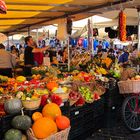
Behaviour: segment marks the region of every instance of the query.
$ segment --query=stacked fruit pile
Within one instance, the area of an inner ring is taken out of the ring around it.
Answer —
[[[20,100],[16,98],[15,99],[11,99],[7,100],[4,104],[4,108],[7,114],[12,115],[14,115],[13,119],[11,121],[12,129],[10,129],[5,133],[4,138],[6,140],[11,140],[13,139],[20,140],[23,138],[25,139],[23,140],[27,140],[27,137],[22,133],[23,131],[25,135],[26,134],[26,130],[29,138],[30,140],[30,137],[34,137],[35,136],[36,138],[41,139],[49,137],[54,134],[62,130],[69,129],[70,125],[70,119],[65,116],[63,116],[61,110],[58,105],[54,103],[50,103],[45,105],[42,110],[42,113],[38,112],[33,113],[32,118],[29,116],[28,115],[24,115],[24,112],[23,112],[21,100]],[[32,129],[34,136],[30,132],[30,129]],[[21,113],[19,112],[23,113],[20,115],[15,115],[17,114]],[[32,125],[32,119],[34,121]],[[67,135],[68,137],[68,134]]]
[[[32,126],[32,129],[34,134],[36,138],[41,139],[49,137],[53,134],[54,134],[62,130],[66,129],[70,127],[70,122],[69,118],[68,118],[65,116],[63,116],[61,111],[58,105],[54,103],[48,103],[50,104],[46,104],[42,110],[42,113],[38,112],[35,112],[32,116],[32,120],[33,118],[34,122]],[[28,133],[28,135],[33,135],[30,133]],[[45,124],[47,125],[44,125]]]

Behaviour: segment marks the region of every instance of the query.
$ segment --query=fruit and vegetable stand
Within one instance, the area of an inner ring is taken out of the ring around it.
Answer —
[[[28,134],[29,139],[43,138],[50,139],[53,137],[58,137],[54,134],[63,135],[67,138],[69,133],[69,139],[72,140],[82,138],[89,136],[98,129],[102,127],[108,127],[106,123],[112,115],[110,114],[117,114],[118,109],[121,105],[122,100],[122,96],[118,93],[117,81],[121,78],[122,68],[119,66],[117,61],[113,62],[109,57],[104,60],[98,60],[94,58],[95,61],[91,60],[85,66],[84,64],[85,71],[81,71],[79,68],[71,70],[73,71],[65,72],[55,67],[49,66],[51,67],[44,66],[36,67],[32,68],[32,76],[30,77],[18,76],[14,78],[9,78],[5,76],[0,76],[0,105],[0,109],[1,118],[0,116],[1,130],[1,140],[3,136],[7,140],[6,137],[11,137],[12,133],[17,134],[21,138],[21,132],[24,134]],[[124,71],[127,72],[129,77],[133,78],[135,71],[128,69]],[[15,121],[14,117],[19,117],[22,126],[18,128],[19,122],[11,123]],[[23,123],[26,123],[21,120],[21,118],[27,119],[27,128],[22,127]],[[41,127],[44,123],[49,121],[48,125],[51,129],[45,127]],[[43,109],[52,104],[51,108]],[[21,108],[24,108],[22,114],[21,113]],[[43,118],[46,116],[47,120]],[[56,122],[57,117],[59,121]],[[115,121],[111,124],[114,125]],[[60,123],[63,128],[61,129]],[[45,134],[41,133],[45,131]]]
[[[33,119],[32,115],[37,112],[41,112],[44,105],[51,101],[52,102],[60,106],[61,106],[62,114],[69,118],[71,123],[71,127],[69,135],[69,139],[76,139],[80,137],[86,137],[91,134],[98,129],[104,126],[105,104],[106,97],[104,96],[105,90],[110,88],[109,82],[110,82],[109,78],[99,77],[97,75],[97,78],[89,73],[81,72],[76,70],[70,73],[69,72],[61,74],[58,70],[56,75],[59,75],[60,79],[54,76],[53,71],[47,72],[48,77],[44,76],[44,72],[40,71],[40,67],[38,73],[36,73],[34,68],[33,76],[30,79],[30,81],[27,81],[26,77],[20,76],[11,79],[0,75],[1,83],[1,90],[0,88],[1,96],[1,112],[2,116],[0,121],[1,125],[1,140],[4,134],[9,136],[13,132],[9,132],[10,134],[5,133],[8,129],[13,128],[17,128],[10,124],[16,116],[20,114],[21,106],[24,106],[24,114]],[[6,102],[14,100],[12,103],[13,107],[12,107]],[[5,102],[4,105],[5,113],[2,109],[2,103]],[[13,103],[17,103],[18,106],[15,107]],[[20,128],[17,129],[22,130],[25,135],[25,131]],[[16,111],[14,115],[11,113],[14,113],[13,109]],[[33,125],[36,122],[32,121]]]

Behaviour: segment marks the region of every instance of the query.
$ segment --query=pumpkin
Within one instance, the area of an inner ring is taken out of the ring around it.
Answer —
[[[34,121],[38,120],[40,118],[44,116],[39,112],[35,112],[34,114],[33,112],[32,118]]]
[[[15,99],[10,99],[5,102],[4,105],[5,112],[8,114],[16,114],[20,112],[22,107],[22,103],[20,99],[14,98]]]
[[[22,130],[27,130],[31,127],[32,121],[31,123],[31,118],[29,116],[25,115],[24,114],[22,109],[22,115],[15,116],[14,118],[13,118],[11,123],[14,128]]]
[[[46,86],[49,90],[54,90],[52,89],[56,87],[57,89],[58,85],[55,81],[54,81],[50,82],[48,82]]]
[[[36,138],[41,139],[47,138],[49,136],[56,133],[57,132],[57,128],[56,123],[52,120],[48,118],[44,117],[41,118],[34,122],[33,127],[32,125],[32,129]]]
[[[4,140],[21,140],[22,139],[22,135],[21,131],[20,131],[16,129],[11,129],[7,131],[4,136]]]
[[[53,103],[48,103],[50,104],[47,104],[43,107],[42,112],[43,117],[52,117],[52,118],[54,121],[57,116],[61,116],[62,113],[60,108],[57,104]]]
[[[63,130],[69,127],[70,126],[70,122],[69,118],[68,118],[65,116],[58,116],[57,118],[56,116],[56,121],[57,127],[61,130]]]

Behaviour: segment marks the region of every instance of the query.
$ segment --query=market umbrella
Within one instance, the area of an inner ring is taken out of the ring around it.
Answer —
[[[2,43],[7,40],[7,36],[1,33],[0,34],[0,43]]]
[[[6,14],[7,12],[7,7],[4,1],[5,0],[0,0],[0,13],[2,14]]]

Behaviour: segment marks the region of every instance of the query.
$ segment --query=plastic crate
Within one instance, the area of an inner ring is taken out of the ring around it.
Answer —
[[[99,101],[94,102],[93,109],[94,107],[94,118],[99,117],[97,116],[102,116],[104,113],[104,102],[101,100],[97,100]]]
[[[60,106],[63,116],[64,115],[68,117],[70,116],[70,109],[69,102],[65,102],[61,104],[63,105]]]
[[[88,123],[84,121],[90,118],[87,116],[85,115],[90,114],[89,111],[88,104],[85,105],[81,107],[71,107],[70,110],[70,114],[71,128],[69,136],[69,140],[73,140],[73,139],[75,140],[79,137],[84,133],[85,133],[85,132],[87,128],[83,127]],[[86,118],[84,117],[86,116]],[[90,109],[91,111],[91,108]]]
[[[104,115],[100,116],[99,116],[95,118],[94,117],[94,122],[93,125],[94,123],[93,130],[95,132],[100,129],[104,127]]]
[[[70,118],[73,118],[77,116],[85,114],[84,113],[84,111],[82,107],[73,107],[71,108],[70,109]]]
[[[77,116],[73,118],[70,119],[71,123],[71,129],[69,134],[69,138],[72,139],[78,136],[80,136],[83,132],[84,134],[84,127],[83,129],[84,123],[83,116],[79,116],[81,115]]]

